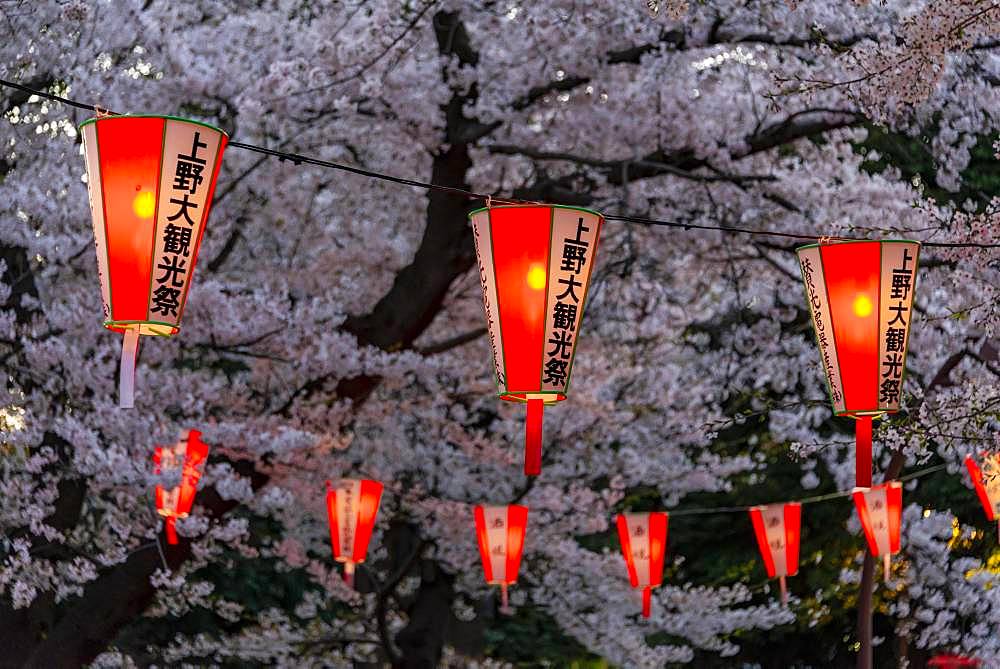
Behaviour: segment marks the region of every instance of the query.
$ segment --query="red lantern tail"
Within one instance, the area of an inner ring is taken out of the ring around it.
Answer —
[[[527,476],[539,476],[541,469],[541,457],[543,426],[543,419],[544,403],[542,399],[528,399],[527,404],[525,458],[524,472]]]
[[[176,518],[173,516],[167,516],[166,521],[165,528],[168,544],[173,545],[178,544],[178,539],[175,527]]]
[[[651,614],[651,587],[644,587],[642,593],[642,614],[644,618],[649,618]]]
[[[120,374],[119,383],[120,399],[119,404],[120,408],[134,408],[135,369],[138,354],[140,331],[138,327],[130,327],[124,331],[123,344],[120,365]]]
[[[870,488],[872,484],[872,448],[873,420],[872,416],[861,416],[856,419],[856,487]]]

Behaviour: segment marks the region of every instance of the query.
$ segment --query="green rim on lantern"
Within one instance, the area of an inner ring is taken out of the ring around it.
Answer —
[[[467,214],[467,218],[471,219],[473,215],[493,209],[535,208],[539,207],[564,209],[589,213],[597,216],[604,220],[603,214],[594,210],[586,208],[566,205],[542,204],[524,203],[526,204],[513,204],[495,205],[487,207],[482,207],[472,211]]]
[[[179,332],[181,326],[169,323],[154,321],[128,320],[107,320],[103,322],[106,328],[118,331],[124,331],[130,329],[130,327],[138,325],[142,335],[163,336],[171,336]]]
[[[80,129],[89,124],[102,120],[126,118],[156,118],[184,122],[202,126],[219,132],[228,139],[230,134],[218,127],[205,122],[171,115],[143,114],[117,114],[115,115],[94,117],[81,122],[77,127]]]
[[[922,242],[916,240],[906,239],[886,239],[882,240],[856,239],[834,239],[827,243],[817,243],[800,246],[795,249],[796,252],[805,249],[840,244],[865,243],[909,243],[921,246]]]

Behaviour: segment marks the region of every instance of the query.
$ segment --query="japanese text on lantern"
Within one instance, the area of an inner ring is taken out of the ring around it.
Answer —
[[[884,243],[882,254],[881,306],[880,329],[879,408],[896,410],[899,406],[905,361],[908,330],[910,321],[914,279],[917,261],[917,248],[915,244],[901,243]]]
[[[342,487],[338,492],[338,496],[342,496],[343,512],[343,521],[340,528],[341,534],[340,543],[342,555],[353,556],[354,548],[354,533],[356,521],[355,502],[355,485],[352,481],[352,484]]]
[[[149,319],[178,324],[193,268],[208,201],[212,172],[217,154],[219,138],[214,133],[204,132],[195,125],[168,120],[165,127],[163,156],[164,164],[161,171],[157,211],[156,246],[154,256],[149,311]]]
[[[577,330],[584,306],[585,295],[596,241],[598,221],[585,218],[575,211],[556,209],[553,215],[553,256],[550,260],[550,275],[547,319],[546,323],[542,387],[547,391],[565,391],[574,349]]]
[[[483,258],[492,258],[492,245],[489,233],[490,220],[488,211],[484,211],[473,218],[473,225],[474,241],[479,262],[479,270],[480,284],[483,292],[484,308],[487,321],[487,328],[493,353],[498,385],[502,391],[506,391],[506,376],[502,359],[499,354],[499,324],[497,318],[497,301],[493,267],[487,267],[483,262]]]
[[[835,411],[839,412],[845,410],[845,404],[836,349],[833,340],[832,320],[826,290],[819,247],[814,246],[799,250],[800,262],[807,292],[807,298],[813,319],[814,327],[831,398]]]

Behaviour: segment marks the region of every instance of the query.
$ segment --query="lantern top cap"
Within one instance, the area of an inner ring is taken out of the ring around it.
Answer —
[[[476,214],[494,209],[542,208],[547,208],[564,209],[582,212],[595,215],[603,219],[603,214],[594,210],[586,208],[573,206],[541,203],[527,203],[523,204],[515,204],[493,205],[477,209],[469,212],[468,216],[470,219]]]
[[[758,505],[751,507],[750,506],[751,510],[763,510],[771,506],[801,506],[801,501],[789,501],[787,502],[779,502],[763,505]],[[863,488],[860,490],[864,490]]]
[[[120,114],[118,115],[93,117],[82,122],[78,125],[78,130],[89,124],[99,121],[105,121],[117,119],[151,118],[155,118],[178,121],[199,125],[217,131],[229,139],[229,133],[215,126],[205,122],[172,115],[142,114]]]
[[[819,242],[796,247],[796,252],[811,248],[816,248],[824,246],[828,246],[842,244],[865,243],[903,243],[921,245],[920,241],[908,239],[898,239],[894,238],[886,239],[852,239],[834,238],[827,242]]]

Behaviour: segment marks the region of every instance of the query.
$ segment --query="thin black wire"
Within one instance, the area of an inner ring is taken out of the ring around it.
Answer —
[[[363,176],[408,186],[437,191],[484,201],[488,203],[495,202],[502,204],[538,204],[531,201],[498,197],[461,188],[395,176],[295,153],[282,151],[248,143],[232,141],[227,146],[246,150],[277,158],[281,161],[288,161],[298,166],[304,164],[343,171]],[[605,220],[679,229],[715,231],[724,233],[776,237],[800,240],[817,240],[817,235],[687,223],[625,215],[604,215]],[[101,115],[121,115],[114,111],[32,88],[21,84],[0,79],[0,85]],[[928,242],[921,243],[924,247],[945,248],[963,248],[992,249],[1000,248],[1000,244],[989,244],[966,242]],[[830,241],[847,238],[829,237]]]

